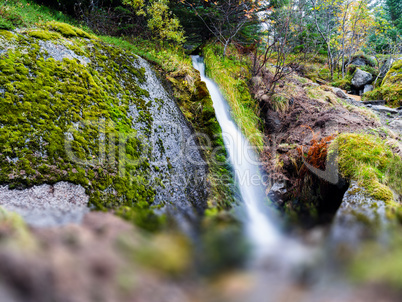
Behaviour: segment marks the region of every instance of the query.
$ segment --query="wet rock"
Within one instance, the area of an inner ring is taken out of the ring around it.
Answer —
[[[275,183],[274,183],[270,190],[268,194],[269,199],[274,203],[279,204],[283,203],[284,199],[284,196],[287,192],[285,184],[281,182],[277,182]]]
[[[268,110],[266,116],[265,120],[265,124],[266,128],[269,133],[275,133],[279,130],[281,123],[281,121],[278,112],[272,110]]]
[[[143,140],[148,140],[151,146],[161,146],[152,149],[153,164],[159,167],[159,171],[152,171],[152,178],[160,178],[164,186],[156,184],[156,194],[154,204],[161,205],[168,203],[174,204],[177,214],[177,219],[180,220],[185,217],[191,220],[196,218],[194,209],[201,214],[206,206],[205,202],[207,198],[206,178],[207,170],[206,163],[200,150],[192,130],[180,109],[172,98],[162,85],[156,74],[152,69],[149,63],[140,57],[138,60],[139,66],[145,70],[145,82],[139,86],[150,93],[143,98],[152,104],[149,110],[153,117],[151,136],[148,136],[142,125],[138,123],[133,126],[143,135]],[[133,105],[130,109],[130,114],[133,116],[139,116]],[[157,100],[164,100],[163,107]]]
[[[341,205],[336,214],[331,228],[330,237],[330,241],[337,246],[343,245],[351,248],[356,247],[365,239],[371,239],[380,237],[384,234],[381,231],[388,225],[389,221],[386,215],[386,205],[384,201],[378,200],[368,196],[364,189],[358,185],[354,180],[344,195]]]
[[[341,89],[339,88],[332,88],[332,89],[336,96],[337,96],[344,99],[348,98],[347,94]]]
[[[384,113],[397,114],[398,112],[398,110],[388,107],[379,105],[378,105],[374,106],[372,106],[371,109],[376,111]]]
[[[352,80],[352,85],[357,88],[362,88],[371,81],[372,81],[373,77],[370,73],[364,71],[358,68],[356,71]]]
[[[363,90],[363,94],[369,92],[373,90],[373,85],[365,85]]]
[[[386,102],[382,100],[376,100],[374,101],[363,101],[362,103],[366,105],[385,105]]]
[[[0,205],[10,211],[14,211],[21,215],[28,224],[42,227],[60,225],[71,223],[80,223],[84,216],[90,210],[87,206],[88,198],[83,187],[67,182],[60,182],[53,185],[46,184],[23,190],[11,190],[6,186],[0,186]]]

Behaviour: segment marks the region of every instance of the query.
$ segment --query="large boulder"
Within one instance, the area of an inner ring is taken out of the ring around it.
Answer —
[[[194,208],[200,213],[206,205],[207,189],[205,180],[207,168],[196,140],[192,137],[193,131],[185,117],[148,62],[132,53],[115,46],[103,43],[99,39],[66,24],[52,22],[34,30],[23,30],[16,32],[0,31],[0,184],[8,185],[8,189],[24,189],[45,184],[65,182],[81,186],[87,195],[90,206],[102,209],[124,209],[133,207],[144,208],[153,204],[163,208],[174,207],[188,217],[195,215]],[[66,27],[73,34],[64,35]],[[17,200],[23,200],[22,194]]]
[[[352,80],[352,84],[355,88],[359,89],[363,88],[366,84],[368,84],[373,80],[373,76],[369,73],[357,68]]]

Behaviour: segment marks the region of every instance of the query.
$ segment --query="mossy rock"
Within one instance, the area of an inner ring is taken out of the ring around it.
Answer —
[[[365,94],[365,99],[370,100],[386,100],[387,104],[394,107],[398,107],[402,105],[402,59],[393,64],[390,70],[389,70],[380,87],[372,91]]]
[[[380,138],[370,134],[342,133],[331,144],[329,148],[329,154],[337,153],[337,159],[341,175],[346,179],[356,181],[360,186],[364,188],[369,196],[375,199],[384,201],[391,205],[398,205],[395,201],[397,195],[394,193],[400,194],[399,184],[397,175],[402,174],[402,166],[401,161],[398,155],[394,155],[389,146]]]
[[[8,39],[15,34],[0,33],[0,183],[8,184],[10,188],[21,188],[44,183],[55,183],[59,181],[67,181],[82,185],[90,197],[90,203],[100,209],[113,208],[125,205],[130,206],[135,203],[152,203],[155,193],[153,187],[145,184],[151,175],[151,167],[148,160],[151,156],[151,150],[140,138],[132,124],[141,122],[146,132],[152,122],[152,117],[149,111],[150,104],[143,99],[149,93],[140,87],[144,79],[144,70],[136,66],[136,57],[129,53],[102,43],[95,39],[87,40],[88,36],[71,27],[76,36],[63,31],[67,26],[62,27],[56,22],[52,26],[65,36],[70,36],[68,41],[57,32],[42,29],[23,32],[17,39]],[[91,63],[85,66],[75,58],[54,59],[46,47],[51,47],[68,49],[80,56],[86,56]],[[136,108],[139,114],[136,118],[129,114],[130,108]],[[50,39],[53,43],[47,46],[37,41]],[[117,168],[125,165],[124,171]],[[102,150],[101,146],[106,146],[107,150]],[[4,48],[6,44],[13,47]]]

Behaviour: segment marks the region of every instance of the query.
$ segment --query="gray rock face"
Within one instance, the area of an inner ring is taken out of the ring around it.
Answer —
[[[90,211],[87,205],[89,197],[85,193],[84,188],[79,185],[72,184],[67,182],[60,182],[53,185],[46,184],[23,190],[9,190],[7,186],[0,186],[0,205],[7,210],[16,212],[23,217],[28,224],[35,226],[43,227],[61,225],[72,223],[80,223],[86,213]]]
[[[363,91],[363,93],[369,92],[373,90],[373,85],[365,85]]]
[[[368,65],[366,60],[360,57],[356,57],[358,58],[354,58],[351,62],[350,64],[352,64],[358,66],[363,66]]]
[[[379,105],[378,105],[374,106],[372,106],[371,109],[376,111],[384,113],[397,114],[398,112],[398,110],[388,107]]]
[[[352,248],[357,247],[363,240],[368,239],[379,238],[386,233],[381,232],[391,222],[387,219],[385,210],[386,206],[385,201],[376,200],[368,196],[364,189],[359,186],[354,180],[343,197],[342,203],[335,216],[330,234],[330,242],[336,246],[342,245]]]
[[[269,199],[273,202],[275,203],[279,203],[279,204],[283,202],[283,197],[287,192],[286,187],[284,183],[279,183],[277,182],[273,184],[268,194]]]
[[[59,43],[55,43],[51,41],[42,41],[38,41],[42,51],[47,52],[47,58],[51,57],[57,61],[61,61],[65,58],[70,59],[76,59],[82,64],[85,66],[89,63],[91,62],[90,59],[84,56],[80,56],[78,55],[73,51],[69,49],[65,46]]]
[[[348,97],[347,95],[342,89],[338,88],[332,88],[332,89],[336,96],[341,97],[339,98],[347,99]]]
[[[356,71],[352,80],[352,85],[357,88],[362,88],[371,81],[372,81],[373,77],[370,73],[364,71],[358,68]]]
[[[396,120],[390,123],[391,128],[392,127],[396,128],[400,130],[402,130],[402,120]]]
[[[205,208],[206,204],[207,192],[206,184],[207,166],[192,131],[186,119],[173,99],[164,88],[160,81],[148,62],[141,58],[138,59],[139,67],[145,68],[146,81],[140,85],[141,88],[148,91],[150,96],[145,98],[151,105],[150,111],[153,117],[151,136],[144,132],[140,123],[133,124],[133,128],[137,129],[146,144],[154,147],[152,149],[153,165],[160,169],[152,173],[152,178],[161,180],[164,186],[156,185],[156,194],[154,203],[158,205],[174,205],[178,213],[177,218],[181,219],[182,213],[186,218],[195,217],[194,209],[201,211]],[[133,105],[130,109],[130,116],[137,117],[138,113]]]

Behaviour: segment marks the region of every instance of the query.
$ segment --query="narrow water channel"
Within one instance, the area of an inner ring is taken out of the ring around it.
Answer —
[[[265,187],[263,177],[259,168],[260,164],[258,157],[253,148],[249,143],[231,117],[229,105],[222,95],[217,85],[205,75],[205,67],[202,56],[192,56],[194,68],[200,72],[202,81],[205,82],[211,96],[217,119],[221,127],[225,146],[235,177],[235,181],[241,197],[241,203],[244,208],[247,215],[246,228],[247,235],[255,249],[255,253],[262,254],[269,253],[269,250],[281,241],[281,234],[275,222],[276,221],[274,213],[265,206],[268,202],[265,192]]]

